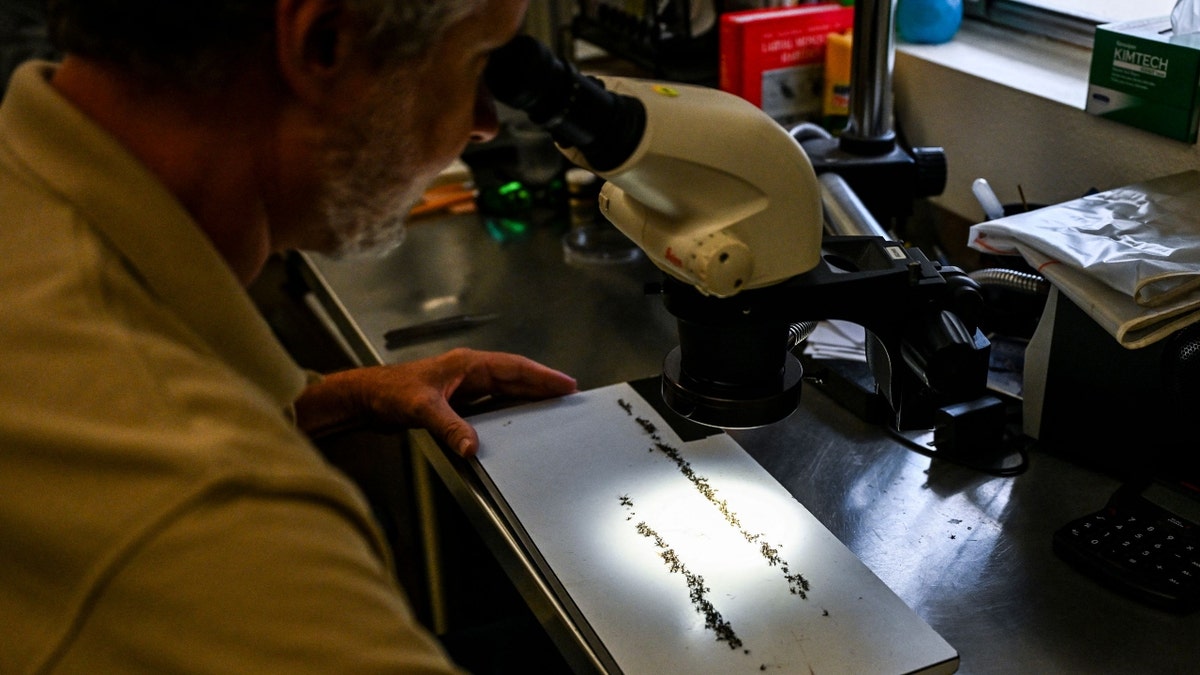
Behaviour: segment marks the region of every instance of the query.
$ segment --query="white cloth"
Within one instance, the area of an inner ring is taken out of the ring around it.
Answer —
[[[1128,348],[1140,348],[1200,319],[1200,171],[1188,171],[971,226],[968,243],[975,250],[1002,255],[1020,255]]]

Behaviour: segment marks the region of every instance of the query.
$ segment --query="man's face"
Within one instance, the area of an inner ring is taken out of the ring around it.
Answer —
[[[488,0],[478,12],[453,26],[427,56],[382,76],[378,86],[365,96],[361,104],[330,137],[322,156],[329,181],[324,203],[331,240],[316,247],[334,255],[389,250],[403,240],[405,216],[439,172],[461,154],[468,141],[490,139],[497,131],[495,106],[481,79],[490,52],[507,42],[520,27],[526,1]]]

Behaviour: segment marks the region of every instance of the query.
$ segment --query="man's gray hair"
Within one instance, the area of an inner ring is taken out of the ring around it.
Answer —
[[[275,0],[47,0],[49,35],[59,50],[125,68],[149,86],[171,86],[200,90],[221,86],[239,72],[251,58],[266,58],[271,52],[274,30]],[[343,0],[357,18],[365,36],[364,46],[377,63],[388,63],[419,56],[437,42],[449,27],[478,10],[486,0]]]
[[[474,13],[484,4],[485,0],[347,0],[349,6],[355,9],[357,14],[368,21],[367,39],[372,51],[381,58],[388,60],[418,56],[424,52],[441,37],[447,27]]]

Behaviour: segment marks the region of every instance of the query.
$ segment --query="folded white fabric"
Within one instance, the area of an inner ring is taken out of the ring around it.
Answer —
[[[1126,347],[1140,348],[1200,319],[1200,217],[1200,171],[1188,171],[971,226],[968,243],[974,249],[988,253],[1020,255]]]

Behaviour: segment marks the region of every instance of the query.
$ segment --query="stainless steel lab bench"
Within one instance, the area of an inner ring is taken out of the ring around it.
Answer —
[[[731,435],[812,513],[959,652],[961,673],[1143,673],[1194,672],[1200,661],[1200,613],[1180,616],[1139,604],[1093,582],[1061,561],[1051,549],[1052,532],[1068,521],[1100,507],[1119,485],[1119,480],[1034,449],[1028,470],[1015,477],[994,477],[915,453],[834,403],[816,387],[806,386],[799,411],[776,425]],[[675,345],[675,324],[657,297],[643,292],[660,274],[643,258],[631,263],[578,265],[565,263],[560,241],[563,225],[539,224],[522,231],[469,214],[417,222],[400,248],[379,258],[334,261],[313,255],[302,258],[311,284],[351,350],[365,363],[386,363],[434,355],[456,345],[519,352],[574,375],[583,389],[658,375],[662,357]],[[595,665],[593,657],[534,571],[459,461],[418,442],[502,564],[568,660],[582,671]],[[491,322],[391,350],[385,348],[385,331],[451,315],[496,313]]]

